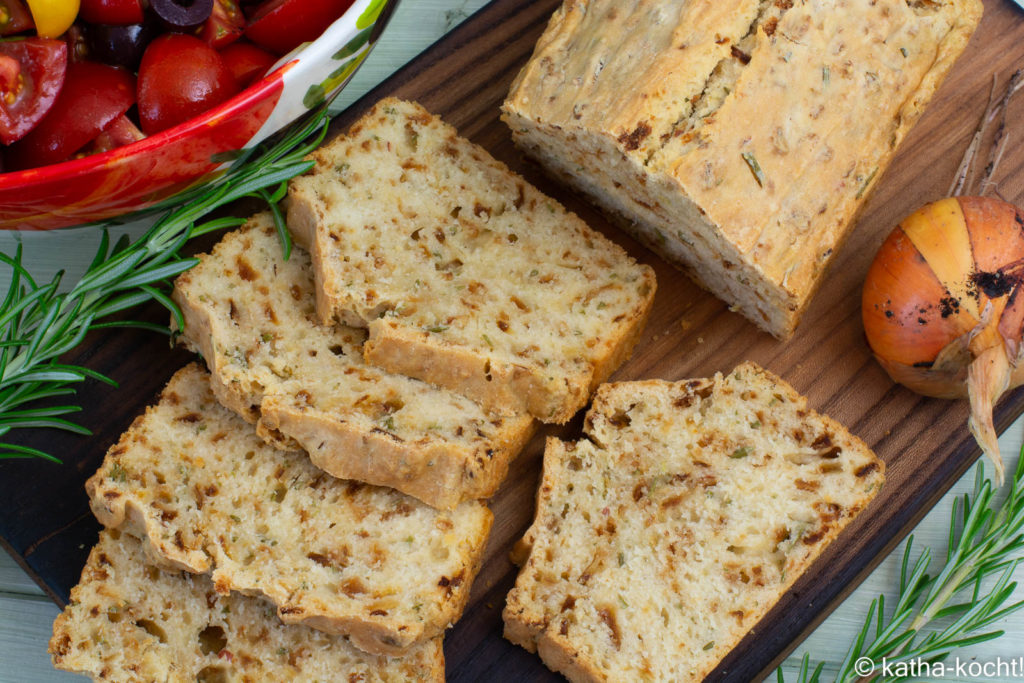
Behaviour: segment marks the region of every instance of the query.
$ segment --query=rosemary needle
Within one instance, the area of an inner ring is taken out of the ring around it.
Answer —
[[[884,595],[872,601],[865,621],[833,680],[838,683],[861,680],[886,681],[900,679],[899,675],[888,676],[881,667],[883,659],[890,665],[915,661],[931,663],[944,661],[956,649],[1000,637],[1004,632],[992,628],[999,620],[1024,607],[1024,601],[1007,604],[1017,584],[1012,580],[1024,545],[1024,457],[1022,453],[1006,499],[1000,506],[995,503],[993,486],[979,464],[973,493],[954,500],[948,548],[944,563],[936,574],[929,574],[931,554],[926,547],[911,565],[913,536],[908,540],[903,557],[896,605],[887,618]],[[811,669],[809,654],[805,654],[796,679],[798,683],[820,683],[825,662]],[[995,583],[986,589],[982,582],[994,575]],[[776,671],[778,683],[785,683],[781,668]],[[866,673],[864,662],[875,667]]]
[[[178,196],[155,208],[166,212],[134,244],[123,238],[112,245],[105,228],[96,255],[84,275],[66,293],[60,293],[60,273],[51,281],[37,283],[23,265],[20,244],[13,256],[0,253],[0,262],[11,270],[10,284],[0,304],[0,458],[38,457],[56,462],[60,461],[42,450],[3,441],[13,431],[26,428],[56,428],[87,435],[90,431],[64,417],[81,409],[75,404],[36,406],[37,401],[75,394],[74,385],[90,378],[114,385],[112,380],[88,368],[59,362],[60,357],[77,346],[89,331],[114,327],[139,327],[167,334],[167,327],[133,320],[105,320],[154,299],[167,308],[181,325],[181,312],[166,292],[172,278],[192,267],[198,260],[180,255],[181,248],[190,238],[243,223],[239,218],[220,218],[199,222],[210,212],[242,197],[258,197],[269,203],[287,256],[291,243],[277,204],[284,195],[287,181],[312,167],[304,157],[323,141],[329,120],[324,107],[304,122],[297,123],[274,142],[263,144],[243,153],[221,178]]]

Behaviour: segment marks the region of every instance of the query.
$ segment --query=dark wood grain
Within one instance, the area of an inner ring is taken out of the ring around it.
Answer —
[[[824,555],[711,677],[715,680],[750,680],[765,674],[848,593],[907,532],[977,457],[978,451],[966,429],[966,407],[961,403],[925,399],[893,385],[869,355],[859,317],[859,290],[872,255],[895,222],[918,205],[943,196],[987,100],[994,73],[1001,84],[1024,60],[1024,15],[1008,0],[986,0],[986,17],[968,49],[880,182],[793,340],[784,345],[758,330],[611,226],[580,198],[557,186],[518,154],[498,118],[498,107],[519,67],[526,59],[558,0],[495,0],[339,117],[331,128],[336,134],[381,96],[392,94],[420,101],[656,269],[660,287],[649,325],[632,359],[616,374],[615,379],[704,377],[750,358],[781,375],[807,396],[814,407],[840,420],[870,444],[888,464],[888,481],[876,502]],[[48,432],[30,433],[19,442],[44,447],[64,457],[64,465],[24,461],[0,462],[0,493],[5,503],[0,525],[0,541],[60,605],[65,601],[99,529],[89,514],[82,484],[98,465],[106,449],[188,356],[168,349],[166,341],[138,331],[89,336],[73,359],[111,375],[122,384],[117,390],[92,382],[79,393],[86,407],[80,419],[96,433],[91,439]],[[466,616],[448,633],[445,650],[450,681],[558,681],[535,656],[501,639],[501,609],[516,572],[507,555],[531,520],[545,434],[578,435],[579,421],[562,428],[550,428],[533,440],[514,464],[507,481],[492,502],[496,522]],[[1024,188],[1023,106],[1009,112],[1011,142],[997,178],[999,195],[1020,202]],[[996,422],[1000,431],[1024,411],[1024,391],[1014,391],[997,405]],[[144,315],[163,322],[165,315],[154,306]]]

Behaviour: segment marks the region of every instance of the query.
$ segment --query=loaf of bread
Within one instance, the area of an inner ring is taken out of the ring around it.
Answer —
[[[102,466],[86,485],[92,510],[101,523],[141,538],[152,561],[167,567],[210,574],[217,591],[263,596],[275,605],[282,621],[349,636],[352,643],[371,654],[396,654],[440,634],[461,615],[482,558],[493,515],[482,503],[473,500],[448,511],[439,511],[393,490],[333,478],[314,467],[303,453],[281,451],[264,443],[249,425],[215,401],[207,373],[193,363],[174,375],[155,406],[149,408],[108,452]]]
[[[110,683],[167,683],[287,681],[364,681],[368,683],[444,682],[444,662],[440,637],[427,641],[400,658],[369,655],[352,646],[345,637],[328,635],[307,627],[283,625],[263,601],[234,593],[221,594],[207,576],[162,571],[147,563],[141,542],[130,536],[105,530],[90,554],[79,584],[72,590],[70,603],[56,620],[49,648],[56,668],[87,674],[95,681]]]
[[[183,341],[204,356],[214,378],[214,390],[222,403],[257,425],[258,433],[284,449],[302,445],[315,465],[336,476],[395,488],[436,507],[449,509],[462,502],[491,496],[505,477],[509,463],[533,432],[533,420],[525,415],[505,417],[485,412],[474,402],[458,394],[364,364],[361,352],[366,330],[318,323],[314,311],[315,297],[308,253],[296,249],[285,262],[270,216],[263,214],[254,217],[241,229],[225,236],[210,254],[200,256],[201,263],[177,278],[173,295],[184,314]]]
[[[316,168],[290,182],[288,224],[298,242],[310,248],[317,286],[317,309],[323,321],[335,319],[370,329],[363,355],[369,363],[457,391],[502,414],[530,414],[545,422],[564,423],[585,404],[592,390],[623,362],[636,342],[652,302],[655,286],[654,273],[498,162],[417,104],[388,99],[381,101],[346,134],[313,154]]]
[[[761,618],[876,493],[883,482],[884,464],[860,441],[835,422],[808,409],[804,398],[776,377],[752,364],[743,364],[726,377],[670,383],[658,379],[600,386],[585,420],[586,439],[573,443],[548,439],[535,519],[524,539],[530,550],[504,609],[505,637],[542,657],[546,664],[574,681],[700,681]]]
[[[546,168],[617,217],[638,238],[762,328],[782,339],[791,335],[831,259],[849,233],[855,215],[974,31],[983,10],[980,0],[724,0],[715,1],[645,0],[624,4],[615,0],[564,0],[514,83],[502,110],[517,144]]]

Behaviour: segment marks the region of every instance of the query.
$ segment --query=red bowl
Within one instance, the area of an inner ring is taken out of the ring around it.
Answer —
[[[229,100],[198,117],[134,143],[102,153],[47,166],[0,174],[0,230],[49,230],[105,220],[115,216],[147,209],[221,173],[240,150],[253,146],[321,102],[331,99],[340,91],[369,52],[397,1],[358,0],[319,38],[301,49],[262,79]]]

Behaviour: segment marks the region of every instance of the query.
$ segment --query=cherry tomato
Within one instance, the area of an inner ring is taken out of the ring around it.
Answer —
[[[146,137],[126,115],[120,115],[106,127],[100,133],[89,145],[81,150],[86,154],[93,154],[105,152],[118,147],[133,143]]]
[[[21,140],[8,148],[7,160],[13,168],[25,168],[50,164],[65,160],[98,136],[100,132],[131,107],[135,100],[135,76],[123,69],[94,62],[71,62],[67,68],[64,86],[48,114]]]
[[[79,0],[28,0],[28,5],[31,12],[38,36],[44,38],[56,38],[65,32],[73,23],[78,13],[79,7]]]
[[[220,51],[221,56],[239,84],[243,89],[267,73],[278,58],[274,55],[250,43],[240,41],[227,46]]]
[[[245,18],[235,0],[215,0],[210,18],[203,25],[199,37],[215,49],[221,49],[241,37],[246,25]]]
[[[166,34],[154,40],[144,53],[139,72],[138,94],[140,122],[144,133],[150,135],[171,127],[203,113],[239,92],[238,83],[219,54],[204,42],[192,36],[181,34]]]
[[[27,31],[35,27],[34,26],[31,15],[21,0],[0,0],[0,35],[11,35]]]
[[[0,141],[7,145],[20,139],[36,126],[54,104],[64,83],[67,63],[67,47],[63,41],[38,38],[0,42],[0,54],[3,58],[6,85],[0,85]]]
[[[261,47],[278,54],[285,54],[304,42],[314,40],[350,6],[353,0],[265,0],[256,9],[250,17],[250,23],[245,32],[247,38]]]
[[[91,23],[111,25],[122,25],[141,24],[144,19],[142,3],[138,0],[81,0],[80,17],[86,21]]]
[[[68,56],[68,61],[82,61],[87,60],[89,51],[86,40],[85,32],[80,24],[74,24],[67,30],[63,36],[63,40],[67,44]]]

